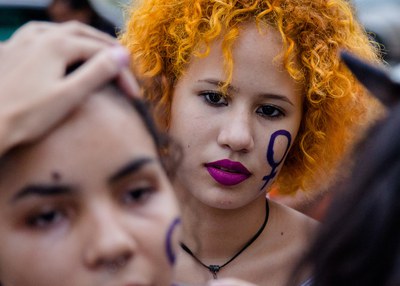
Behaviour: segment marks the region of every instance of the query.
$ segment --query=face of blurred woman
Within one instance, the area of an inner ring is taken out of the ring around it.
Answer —
[[[51,21],[59,23],[70,21],[78,21],[89,25],[93,16],[93,12],[91,11],[90,7],[83,7],[79,9],[74,9],[71,5],[70,1],[62,0],[53,0],[49,5],[47,9],[48,14],[51,20]]]
[[[92,97],[64,123],[40,142],[22,149],[4,159],[0,168],[0,281],[2,286],[57,285],[93,286],[110,285],[171,285],[171,262],[168,258],[168,230],[179,212],[171,186],[160,163],[153,141],[137,113],[126,103],[111,95],[115,90],[106,89]]]
[[[171,110],[170,135],[183,145],[184,151],[184,159],[178,173],[179,183],[199,201],[211,207],[231,209],[240,207],[263,195],[277,175],[286,155],[298,132],[302,113],[302,99],[299,86],[293,81],[283,67],[277,55],[282,52],[282,42],[279,33],[271,28],[263,27],[261,34],[255,24],[246,24],[243,28],[239,37],[233,47],[233,77],[228,89],[227,94],[223,94],[220,87],[226,78],[221,44],[218,40],[211,47],[210,54],[204,58],[193,58],[186,72],[178,81],[174,92]]]

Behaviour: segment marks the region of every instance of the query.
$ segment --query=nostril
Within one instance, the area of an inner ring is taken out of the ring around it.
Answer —
[[[128,263],[132,255],[130,253],[126,253],[126,254],[120,256],[113,260],[104,260],[99,263],[103,268],[107,269],[108,272],[113,273],[114,273],[125,267]]]
[[[219,145],[225,147],[223,148],[228,148],[236,152],[248,152],[252,149],[254,145],[253,138],[248,129],[241,128],[237,130],[225,130],[218,135],[217,141]]]

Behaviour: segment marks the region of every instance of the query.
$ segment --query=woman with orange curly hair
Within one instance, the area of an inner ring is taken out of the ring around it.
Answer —
[[[131,53],[135,71],[141,80],[146,91],[145,95],[154,105],[158,122],[182,145],[184,156],[175,184],[177,192],[184,195],[182,251],[177,260],[177,281],[187,283],[203,283],[211,278],[235,277],[260,285],[284,285],[298,256],[302,253],[316,224],[313,220],[287,207],[266,199],[266,193],[273,188],[284,194],[291,194],[300,189],[304,192],[324,188],[345,170],[338,167],[360,131],[379,108],[340,61],[338,51],[344,48],[370,61],[378,62],[377,53],[361,26],[355,20],[347,0],[146,0],[136,1],[121,40]]]

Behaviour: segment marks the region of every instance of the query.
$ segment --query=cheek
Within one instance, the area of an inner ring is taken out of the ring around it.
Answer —
[[[289,131],[285,130],[278,130],[271,135],[267,147],[266,154],[266,158],[269,166],[276,168],[281,164],[282,164],[290,148],[292,141],[292,137]]]
[[[168,134],[180,143],[186,147],[187,144],[192,145],[192,142],[197,142],[197,140],[202,138],[208,134],[210,129],[210,117],[206,115],[206,112],[199,98],[188,92],[186,94],[175,94],[171,106],[171,116],[168,130]]]
[[[0,248],[0,280],[3,284],[7,281],[9,283],[15,281],[15,277],[21,276],[22,274],[26,275],[30,275],[30,268],[25,269],[20,262],[23,261],[27,261],[25,253],[22,257],[16,250],[16,244],[12,243],[5,243],[2,240]],[[24,272],[25,273],[20,273],[19,269],[24,269]]]
[[[16,239],[12,242],[5,245],[5,249],[1,248],[0,269],[0,280],[3,285],[22,285],[26,286],[33,285],[63,285],[59,283],[60,279],[69,279],[69,276],[77,262],[68,257],[70,250],[61,248],[56,251],[41,247],[39,242],[31,239],[24,241]],[[65,271],[65,269],[70,269],[70,271]]]
[[[151,228],[148,226],[145,231],[141,230],[141,242],[139,246],[141,249],[139,250],[140,258],[137,255],[137,264],[140,260],[140,265],[138,263],[137,265],[136,271],[140,271],[141,273],[153,278],[154,285],[169,285],[170,281],[172,281],[173,269],[173,265],[177,248],[175,244],[177,243],[175,236],[176,225],[172,219],[167,222],[165,218],[156,221],[148,222],[147,225],[152,224]]]
[[[168,132],[173,136],[177,136],[178,132],[184,123],[186,109],[185,109],[181,99],[182,95],[175,93],[172,100],[170,107],[170,120],[168,126]]]
[[[175,265],[176,259],[176,253],[179,246],[180,234],[179,236],[177,228],[178,229],[181,222],[180,218],[177,218],[173,220],[168,229],[166,234],[165,245],[166,256],[171,266]]]
[[[289,131],[283,129],[274,132],[270,137],[267,147],[265,155],[266,162],[270,169],[270,173],[265,175],[262,179],[263,182],[260,191],[261,191],[273,181],[278,173],[279,169],[283,163],[292,143],[292,137]]]
[[[191,131],[187,129],[185,122],[186,122],[184,116],[181,114],[176,114],[176,112],[172,112],[170,121],[167,132],[169,136],[171,136],[174,140],[180,144],[184,145],[186,144],[187,136],[185,136],[186,132]]]
[[[176,199],[170,194],[165,194],[159,202],[157,210],[154,210],[154,215],[148,223],[149,227],[147,229],[150,231],[144,232],[144,236],[142,236],[142,242],[149,253],[152,253],[153,258],[159,261],[156,263],[166,263],[169,267],[173,265],[175,261],[175,257],[179,236],[178,237],[180,227],[179,208]]]
[[[212,136],[215,134],[214,129],[210,128],[210,123],[202,116],[192,117],[188,114],[182,113],[180,116],[179,120],[171,121],[171,124],[168,133],[175,141],[179,143],[182,148],[183,154],[182,165],[195,159],[204,149],[212,140],[216,136]]]

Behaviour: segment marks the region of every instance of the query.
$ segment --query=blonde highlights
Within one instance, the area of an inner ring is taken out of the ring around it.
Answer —
[[[337,165],[352,145],[358,131],[365,126],[374,110],[379,107],[367,94],[339,59],[338,52],[343,48],[369,61],[378,62],[377,51],[371,43],[362,27],[355,21],[351,6],[345,0],[145,0],[136,2],[131,8],[125,32],[121,35],[120,40],[131,52],[134,71],[142,81],[146,97],[154,104],[158,123],[165,128],[168,127],[173,90],[176,83],[184,73],[192,57],[204,57],[208,55],[211,43],[218,39],[222,39],[222,49],[225,60],[226,78],[227,85],[231,81],[233,68],[232,46],[239,35],[244,24],[253,22],[259,25],[267,25],[276,29],[282,37],[283,47],[281,59],[285,68],[292,78],[303,87],[304,109],[300,130],[276,182],[277,189],[282,193],[293,193],[299,189],[308,190],[324,187],[319,181],[329,182],[328,178],[336,176]]]

